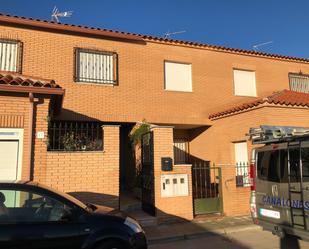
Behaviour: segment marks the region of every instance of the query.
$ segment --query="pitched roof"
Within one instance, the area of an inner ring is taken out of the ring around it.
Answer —
[[[15,73],[3,71],[0,71],[0,91],[19,92],[29,92],[47,94],[63,95],[64,94],[64,90],[53,80],[47,80],[29,76],[27,76]]]
[[[281,105],[288,106],[294,106],[309,107],[309,94],[307,93],[297,92],[289,90],[284,90],[282,91],[273,93],[273,94],[267,97],[257,99],[251,102],[244,103],[225,110],[223,111],[217,112],[210,115],[209,114],[209,119],[214,119],[222,117],[227,115],[232,114],[249,109],[253,108],[266,103],[271,104]]]
[[[39,28],[48,29],[54,31],[63,32],[70,32],[78,34],[101,36],[106,38],[111,37],[109,38],[128,40],[139,42],[152,41],[168,44],[173,44],[197,48],[201,48],[206,49],[217,51],[234,53],[239,54],[256,56],[270,58],[309,63],[309,58],[304,58],[274,54],[270,53],[258,52],[251,50],[240,49],[202,43],[197,42],[180,40],[172,39],[167,39],[150,35],[145,35],[106,29],[97,28],[85,26],[69,24],[57,23],[52,21],[9,15],[4,14],[0,13],[0,24],[24,26],[25,27]]]

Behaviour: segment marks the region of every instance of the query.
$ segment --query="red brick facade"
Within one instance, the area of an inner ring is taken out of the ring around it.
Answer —
[[[189,142],[189,152],[192,157],[208,161],[222,167],[223,212],[228,215],[248,214],[249,188],[235,188],[235,163],[234,142],[245,141],[249,127],[257,126],[263,124],[308,126],[308,108],[284,107],[275,105],[261,106],[252,110],[213,120],[208,119],[209,114],[237,104],[250,101],[257,98],[235,96],[233,90],[233,68],[256,71],[257,97],[264,97],[275,91],[289,88],[288,74],[301,72],[309,75],[309,65],[307,61],[281,57],[245,53],[229,50],[147,38],[131,41],[68,31],[58,31],[54,29],[22,26],[10,24],[0,24],[0,38],[18,40],[23,43],[22,74],[43,78],[53,79],[66,90],[61,113],[53,116],[49,95],[36,94],[34,107],[33,154],[29,154],[30,142],[30,102],[27,94],[0,93],[0,128],[24,128],[22,168],[22,179],[32,179],[68,192],[74,192],[81,195],[87,193],[96,203],[103,199],[112,207],[118,207],[120,159],[119,126],[104,126],[104,151],[94,152],[47,152],[48,119],[52,117],[57,120],[83,121],[94,120],[104,123],[123,124],[139,122],[145,119],[150,123],[160,125],[169,125],[175,127],[174,136],[178,138],[187,138]],[[173,128],[153,128],[155,140],[154,148],[155,186],[155,203],[158,210],[158,217],[163,220],[171,215],[190,220],[193,216],[191,170],[189,165],[175,165],[171,174],[179,173],[188,174],[189,195],[184,197],[160,198],[161,184],[160,176],[165,173],[160,171],[161,157],[167,156],[173,158]],[[118,54],[118,81],[116,85],[106,85],[90,83],[78,83],[74,81],[75,47],[114,52]],[[164,60],[192,63],[193,92],[177,92],[164,90]],[[45,138],[36,138],[37,132],[44,132]]]

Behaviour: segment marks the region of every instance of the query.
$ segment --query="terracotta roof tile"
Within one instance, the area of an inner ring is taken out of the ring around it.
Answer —
[[[48,88],[62,88],[57,84],[56,84],[54,80],[46,80],[38,78],[25,76],[20,74],[10,73],[11,72],[0,71],[0,85],[5,85],[16,86],[25,87],[25,86],[29,87]]]
[[[226,110],[214,113],[210,115],[209,114],[209,119],[213,119],[225,116],[231,114],[246,110],[260,105],[265,103],[289,106],[296,106],[309,107],[309,94],[307,93],[298,92],[287,90],[282,90],[284,91],[277,92],[265,98],[260,98],[253,101],[241,104],[233,107]]]
[[[274,58],[286,60],[291,61],[295,61],[309,63],[309,59],[291,56],[287,56],[278,54],[267,53],[235,48],[213,45],[197,42],[181,40],[173,39],[167,39],[160,37],[149,35],[138,34],[107,29],[97,28],[79,25],[68,24],[58,23],[50,21],[17,16],[9,15],[4,14],[0,13],[0,23],[4,23],[8,24],[28,26],[48,29],[53,30],[59,30],[73,32],[80,34],[89,34],[101,36],[106,37],[113,37],[119,39],[123,39],[139,41],[155,41],[170,44],[176,44],[199,48],[209,49],[217,51],[230,52],[240,54],[258,56],[270,58]]]

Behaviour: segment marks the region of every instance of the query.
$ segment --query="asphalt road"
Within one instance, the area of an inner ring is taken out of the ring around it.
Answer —
[[[237,232],[229,234],[225,236],[218,235],[196,238],[197,239],[186,240],[164,243],[153,245],[150,246],[150,249],[208,249],[206,248],[214,249],[212,248],[221,249],[280,249],[299,249],[297,248],[305,249],[309,249],[309,242],[305,242],[301,241],[298,247],[297,242],[293,241],[287,242],[290,244],[286,244],[286,242],[280,240],[278,237],[274,236],[269,232],[257,230],[251,230],[249,231]]]

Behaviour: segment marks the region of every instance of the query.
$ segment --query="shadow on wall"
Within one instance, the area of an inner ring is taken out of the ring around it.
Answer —
[[[91,203],[97,205],[104,206],[108,208],[117,209],[119,208],[119,199],[117,196],[100,193],[88,192],[69,192],[70,195],[83,202],[84,203]]]
[[[68,109],[62,108],[60,114],[54,117],[55,120],[59,120],[59,121],[63,120],[68,121],[68,120],[75,121],[79,121],[96,122],[100,122],[100,120],[88,116],[74,111]]]

